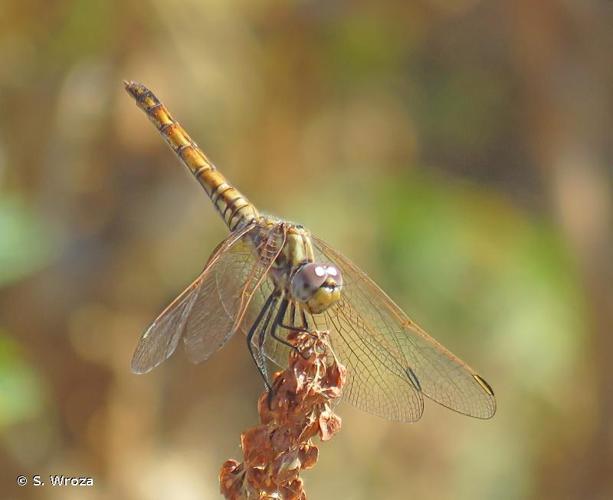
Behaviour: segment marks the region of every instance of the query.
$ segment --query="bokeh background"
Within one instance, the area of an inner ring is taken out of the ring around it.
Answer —
[[[236,338],[204,365],[192,366],[182,352],[145,377],[131,374],[128,362],[141,331],[198,272],[226,230],[197,184],[184,171],[122,88],[122,79],[136,79],[153,88],[227,176],[263,210],[301,222],[356,261],[416,320],[486,377],[497,393],[499,411],[492,421],[471,420],[429,403],[418,425],[391,424],[342,404],[343,432],[322,447],[318,466],[305,474],[307,492],[315,499],[598,499],[613,498],[613,312],[612,191],[613,3],[605,0],[519,0],[319,1],[177,0],[69,1],[3,0],[0,29],[0,499],[217,499],[217,472],[225,458],[239,458],[239,432],[256,422],[256,400],[262,386],[241,339]],[[16,487],[17,474],[94,476],[94,488]]]

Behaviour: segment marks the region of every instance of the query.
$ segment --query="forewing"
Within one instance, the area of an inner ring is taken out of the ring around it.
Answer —
[[[285,228],[281,223],[270,228],[256,225],[252,231],[221,254],[218,260],[204,279],[193,305],[185,326],[184,342],[189,359],[195,363],[202,362],[222,346],[244,323],[246,328],[250,325],[251,317],[246,317],[247,311],[254,309],[249,307],[254,296],[259,297],[259,289],[263,283],[270,282],[269,271],[285,242]],[[257,248],[253,242],[257,240]]]
[[[333,263],[342,271],[344,284],[341,301],[324,313],[326,325],[331,329],[332,341],[340,359],[347,364],[350,387],[344,391],[351,402],[357,406],[370,412],[394,420],[414,420],[419,416],[412,393],[406,391],[406,386],[417,389],[426,396],[444,406],[460,413],[483,419],[492,418],[496,409],[496,401],[492,389],[474,370],[433,339],[405,315],[403,311],[364,273],[348,259],[318,238],[312,237],[315,249],[319,259]],[[409,407],[404,411],[398,406],[409,403]],[[385,383],[376,381],[382,377]],[[402,396],[393,396],[396,392]]]
[[[186,288],[153,322],[142,335],[134,352],[131,364],[132,372],[140,374],[148,372],[166,360],[175,350],[191,315],[197,303],[204,305],[201,300],[205,293],[211,291],[211,275],[214,275],[221,259],[229,254],[230,256],[235,255],[233,249],[238,246],[243,246],[247,234],[255,228],[253,224],[232,233],[218,246],[209,259],[205,268],[195,281]],[[240,286],[240,282],[234,281],[234,287]]]

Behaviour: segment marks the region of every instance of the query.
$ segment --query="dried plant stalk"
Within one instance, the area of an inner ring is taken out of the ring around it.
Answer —
[[[315,466],[318,456],[318,449],[311,440],[317,433],[323,442],[329,439],[341,428],[341,420],[332,410],[333,403],[340,398],[342,387],[345,381],[345,368],[338,361],[330,347],[328,334],[324,332],[291,332],[287,341],[298,349],[290,352],[288,368],[274,375],[271,395],[266,391],[259,397],[258,408],[261,424],[242,433],[241,439],[244,461],[240,463],[231,459],[224,463],[220,472],[220,486],[222,494],[228,499],[307,499],[299,471]]]

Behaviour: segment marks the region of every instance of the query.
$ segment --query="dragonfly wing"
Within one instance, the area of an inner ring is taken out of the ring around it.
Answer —
[[[418,387],[411,385],[408,381],[402,366],[391,353],[391,347],[384,347],[382,343],[386,339],[378,339],[373,335],[369,337],[357,333],[353,325],[354,320],[359,321],[349,303],[342,300],[333,311],[315,315],[305,312],[309,328],[330,333],[333,350],[348,369],[344,393],[344,397],[360,409],[397,421],[417,421],[423,412],[423,399]],[[270,380],[274,371],[287,367],[290,349],[269,334],[264,338],[263,353],[269,361],[268,375]],[[303,325],[299,310],[295,317],[288,311],[281,323],[299,328]],[[284,337],[288,333],[286,329],[280,329],[279,334]],[[256,338],[253,346],[257,348]]]
[[[247,328],[252,318],[247,315],[253,297],[259,297],[258,291],[262,284],[270,281],[268,273],[273,263],[281,251],[285,242],[285,227],[277,224],[271,228],[264,228],[256,225],[252,232],[238,239],[233,245],[222,252],[203,280],[185,325],[184,343],[189,359],[195,363],[202,362],[224,345],[231,336],[244,324]],[[258,241],[258,248],[254,246],[253,240]]]
[[[252,279],[256,274],[263,279],[262,265],[266,268],[268,257],[259,260],[250,239],[252,233],[261,229],[255,224],[251,224],[230,234],[214,251],[200,276],[178,296],[158,317],[142,335],[132,359],[132,370],[136,373],[146,373],[167,359],[175,350],[182,335],[190,359],[196,362],[204,360],[225,342],[233,334],[235,322],[239,322],[244,310],[248,304],[241,292],[246,290],[249,296],[249,287],[253,287],[258,283]],[[232,298],[240,295],[242,300],[237,303],[233,302]],[[264,238],[264,243],[268,243],[268,238]]]
[[[137,374],[147,373],[171,356],[175,350],[183,332],[186,321],[198,293],[202,279],[202,274],[176,298],[156,319],[141,336],[132,358],[131,365],[132,371]]]
[[[406,386],[450,409],[469,416],[485,419],[493,417],[496,409],[496,401],[491,387],[475,371],[432,338],[408,317],[370,278],[348,259],[318,238],[312,237],[318,258],[335,264],[342,271],[344,286],[341,301],[324,313],[326,326],[331,332],[332,341],[339,357],[348,367],[348,381],[350,385],[345,392],[351,402],[360,408],[388,419],[410,421],[418,419],[421,414],[421,409],[413,391],[407,391]]]
[[[313,316],[313,320],[318,330],[329,330],[333,349],[343,364],[347,366],[347,380],[343,396],[359,409],[394,421],[414,422],[421,418],[424,406],[420,386],[410,379],[406,369],[406,365],[401,362],[402,354],[398,347],[391,343],[389,338],[355,307],[350,297],[342,297],[338,304],[319,315]]]
[[[218,246],[209,259],[205,268],[195,281],[191,284],[168,306],[164,310],[145,331],[142,335],[134,352],[131,364],[132,372],[140,374],[148,372],[166,360],[175,350],[184,331],[187,320],[199,295],[206,277],[209,275],[221,256],[252,230],[254,226],[248,226],[231,234]]]

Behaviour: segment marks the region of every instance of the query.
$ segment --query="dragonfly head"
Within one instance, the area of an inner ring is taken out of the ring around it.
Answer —
[[[321,313],[339,300],[341,296],[342,280],[342,276],[340,270],[335,266],[316,263],[308,263],[300,267],[291,280],[291,291],[293,296],[306,305],[310,312],[316,314]]]

